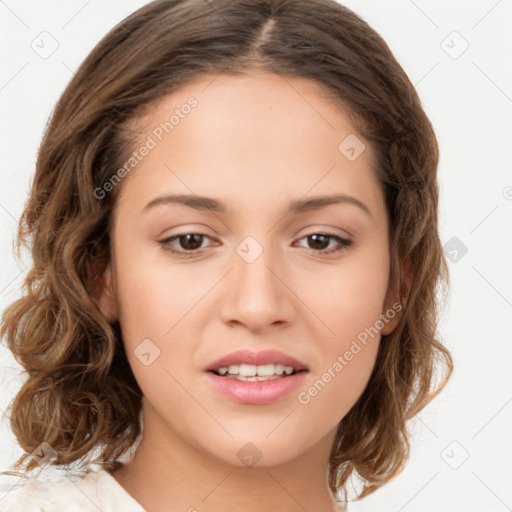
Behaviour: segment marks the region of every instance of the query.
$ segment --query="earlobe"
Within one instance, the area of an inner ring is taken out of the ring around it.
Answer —
[[[111,266],[109,262],[98,281],[97,296],[98,307],[109,322],[115,321],[118,317],[118,307],[115,295],[113,283]]]
[[[384,326],[381,330],[380,335],[386,335],[391,334],[397,327],[402,317],[403,305],[399,301],[395,301],[390,303],[390,307],[387,307],[381,316]]]

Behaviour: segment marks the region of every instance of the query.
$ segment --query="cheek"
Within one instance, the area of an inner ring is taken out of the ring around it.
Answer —
[[[379,321],[388,284],[388,260],[385,251],[375,252],[360,256],[359,260],[338,267],[316,279],[302,282],[302,292],[307,299],[308,306],[322,322],[315,324],[329,329],[325,336],[315,336],[323,357],[298,393],[297,401],[310,418],[322,417],[325,425],[333,428],[348,412],[364,391],[373,370],[378,352],[380,340]]]
[[[118,301],[120,323],[126,330],[128,335],[127,339],[134,340],[141,338],[152,337],[165,341],[179,328],[180,322],[201,299],[214,283],[213,277],[207,273],[187,271],[184,265],[173,265],[169,263],[163,250],[153,246],[149,252],[146,247],[139,251],[133,250],[128,253],[121,252],[116,260]]]
[[[181,410],[190,404],[190,398],[179,383],[186,382],[187,376],[183,362],[191,360],[195,349],[196,340],[189,321],[193,314],[193,308],[208,289],[208,283],[201,282],[199,276],[195,275],[196,282],[191,282],[189,274],[183,272],[180,266],[171,269],[156,258],[139,255],[134,251],[129,254],[120,254],[116,262],[119,317],[125,351],[134,375],[144,395],[156,410]],[[188,411],[193,421],[196,415],[200,421],[201,410]]]
[[[388,285],[389,273],[389,263],[388,256],[385,251],[365,251],[349,257],[338,266],[333,266],[322,272],[312,272],[301,275],[299,293],[312,312],[329,328],[328,346],[342,348],[347,341],[355,337],[361,332],[374,325],[383,311],[383,307]]]
[[[125,350],[134,374],[144,394],[154,400],[161,396],[163,382],[167,383],[166,391],[168,398],[179,403],[181,399],[187,401],[187,396],[181,397],[181,389],[172,378],[173,375],[180,382],[185,382],[190,377],[185,364],[192,362],[199,342],[198,330],[205,320],[201,313],[208,292],[218,280],[218,276],[211,272],[192,270],[192,266],[176,264],[170,264],[166,254],[158,248],[136,250],[134,241],[124,245],[131,247],[131,251],[117,251],[116,276],[119,317]],[[120,245],[124,242],[120,236]]]
[[[322,430],[333,430],[347,414],[364,392],[372,372],[378,351],[379,341],[378,337],[365,346],[357,342],[348,346],[348,348],[332,359],[331,363],[326,366],[323,371],[309,379],[308,384],[301,389],[297,396],[298,407],[302,412],[301,417],[313,424],[318,422],[317,418],[322,418]]]
[[[308,418],[321,418],[325,427],[334,428],[358,400],[366,387],[375,365],[381,337],[378,327],[378,321],[382,312],[381,307],[385,289],[372,280],[368,282],[366,287],[359,287],[364,280],[352,275],[353,282],[349,283],[345,279],[344,286],[336,291],[334,283],[328,301],[324,299],[323,310],[318,303],[319,310],[322,314],[322,319],[332,331],[328,335],[316,337],[321,356],[320,360],[297,395],[297,401]]]

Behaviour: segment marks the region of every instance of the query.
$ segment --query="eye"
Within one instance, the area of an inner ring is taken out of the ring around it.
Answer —
[[[204,247],[203,242],[207,239],[213,240],[209,236],[203,233],[183,233],[159,241],[159,243],[164,250],[185,257],[192,257],[201,253]],[[320,254],[330,254],[340,252],[352,245],[353,241],[341,237],[336,235],[324,233],[313,233],[302,238],[299,240],[306,240],[311,249]]]
[[[202,233],[184,233],[182,234],[178,234],[160,241],[159,242],[163,249],[173,253],[177,253],[186,257],[196,255],[202,251],[198,250],[203,248],[203,243],[205,239],[210,239],[210,237]],[[182,249],[175,249],[177,243]]]
[[[310,248],[319,253],[326,254],[336,253],[347,249],[354,242],[351,240],[345,239],[339,236],[325,233],[315,233],[306,236],[299,240],[307,240],[308,245],[311,244]],[[334,242],[334,248],[333,250],[331,242]],[[328,249],[330,245],[332,249]]]

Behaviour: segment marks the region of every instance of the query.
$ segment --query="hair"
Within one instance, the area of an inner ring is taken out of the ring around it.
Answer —
[[[38,465],[29,455],[44,441],[59,454],[52,464],[65,464],[83,460],[94,448],[101,447],[101,459],[108,468],[131,447],[141,432],[139,417],[143,399],[124,352],[119,322],[107,319],[97,301],[97,287],[110,258],[112,215],[122,184],[100,199],[93,192],[110,180],[134,150],[134,136],[129,126],[166,96],[206,74],[238,75],[254,70],[311,80],[322,86],[332,99],[347,107],[356,129],[375,149],[379,161],[375,170],[383,189],[390,221],[390,283],[406,300],[399,323],[392,333],[382,337],[375,366],[364,392],[339,424],[329,460],[329,485],[335,494],[342,490],[352,474],[365,483],[356,500],[370,494],[402,471],[410,451],[407,423],[444,388],[454,367],[450,353],[436,338],[439,309],[437,291],[444,291],[450,280],[438,233],[438,145],[433,128],[423,109],[416,90],[382,38],[359,16],[332,0],[156,0],[139,9],[114,27],[92,50],[62,94],[48,122],[39,151],[29,197],[19,222],[16,245],[18,255],[22,245],[30,248],[33,263],[23,283],[23,294],[4,311],[0,334],[28,377],[9,406],[11,429],[25,453],[12,467],[30,470]],[[437,369],[444,370],[437,385]]]

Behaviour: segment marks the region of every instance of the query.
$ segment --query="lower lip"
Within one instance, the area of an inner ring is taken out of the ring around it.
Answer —
[[[272,403],[283,398],[299,386],[303,381],[306,375],[306,370],[295,374],[277,379],[262,381],[243,381],[226,377],[222,377],[211,372],[207,372],[207,377],[211,385],[222,394],[231,399],[240,403],[258,405],[263,405]]]

